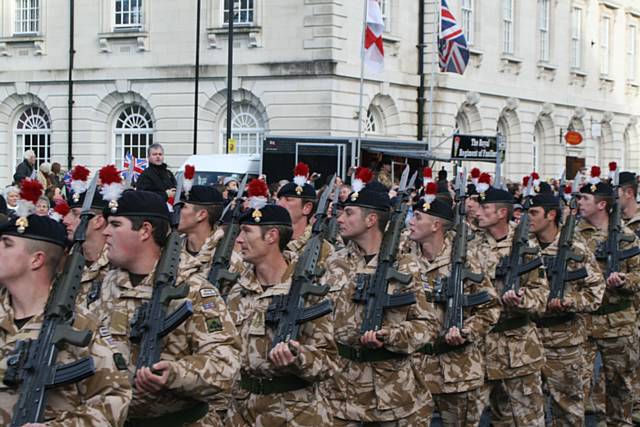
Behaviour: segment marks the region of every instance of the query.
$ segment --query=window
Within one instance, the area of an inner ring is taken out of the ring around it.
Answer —
[[[34,151],[36,155],[36,165],[40,165],[43,162],[50,162],[51,156],[51,151],[50,136],[51,132],[50,119],[44,110],[35,106],[31,106],[24,110],[19,116],[17,121],[15,130],[16,164],[22,161],[24,156],[25,151],[30,149]]]
[[[233,106],[232,115],[232,138],[236,140],[237,154],[255,154],[260,152],[260,148],[264,133],[264,129],[258,118],[259,114],[256,108],[248,104],[242,104]],[[221,132],[221,141],[226,141],[226,119]]]
[[[147,158],[147,149],[153,142],[153,122],[149,113],[141,105],[130,105],[123,110],[119,115],[116,121],[114,134],[115,140],[115,162],[118,168],[123,169],[124,156],[128,153],[137,158]]]
[[[382,16],[385,26],[385,31],[389,31],[389,25],[390,23],[389,18],[390,6],[389,4],[391,0],[379,0],[380,9],[381,9]]]
[[[611,20],[609,16],[604,16],[601,18],[600,41],[600,54],[601,58],[600,69],[601,74],[605,75],[609,75],[610,55],[610,22]]]
[[[472,45],[474,40],[474,33],[475,29],[474,22],[474,0],[461,0],[461,20],[462,26],[466,39],[468,45]]]
[[[503,53],[508,54],[514,54],[514,0],[502,0],[503,4]]]
[[[381,130],[378,121],[376,113],[370,108],[367,111],[365,121],[365,133],[369,134],[373,134],[380,133]]]
[[[581,68],[582,64],[581,58],[582,56],[582,9],[575,7],[572,9],[571,24],[571,67],[575,69]]]
[[[539,27],[538,25],[539,33],[539,55],[540,61],[548,62],[550,58],[550,0],[539,0]]]
[[[14,34],[20,35],[21,34],[32,34],[40,32],[40,7],[39,0],[15,0],[15,25]]]
[[[637,27],[635,24],[631,24],[628,26],[627,37],[628,35],[627,46],[627,76],[628,80],[632,81],[636,81],[637,77],[637,64],[638,60],[637,53]]]
[[[115,0],[114,27],[116,29],[128,29],[141,27],[142,23],[142,0]]]
[[[224,0],[223,24],[228,24],[229,20],[229,8],[230,1],[233,1],[234,14],[235,18],[234,21],[234,25],[253,25],[254,21],[255,9],[254,4],[254,0]]]

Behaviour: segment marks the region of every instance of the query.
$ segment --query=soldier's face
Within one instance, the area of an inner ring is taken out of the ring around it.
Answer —
[[[501,219],[499,215],[499,212],[495,204],[491,203],[486,203],[479,206],[477,218],[479,227],[484,228],[491,227],[499,223]]]
[[[354,206],[346,206],[338,217],[337,221],[340,235],[345,238],[351,238],[359,236],[363,234],[368,230],[367,221],[361,208]]]
[[[293,223],[296,223],[302,219],[303,215],[303,200],[299,198],[283,196],[278,198],[278,205],[285,208],[289,213],[291,217]]]
[[[243,258],[243,261],[254,264],[270,252],[274,247],[269,245],[269,241],[273,236],[267,235],[272,232],[272,230],[268,231],[263,238],[260,226],[243,224],[245,225],[242,225],[236,242],[240,247],[241,254]]]
[[[597,211],[597,204],[593,195],[589,194],[580,194],[578,201],[578,206],[580,214],[584,218],[588,219],[594,215]]]
[[[72,208],[66,216],[64,217],[62,222],[66,229],[67,233],[67,238],[72,241],[76,229],[80,222],[80,218],[81,208]]]
[[[467,213],[467,217],[470,218],[475,219],[477,215],[477,212],[479,208],[479,204],[476,198],[467,198],[465,201],[465,206]]]
[[[178,229],[178,231],[183,232],[187,232],[195,227],[198,223],[196,216],[196,211],[193,205],[189,203],[184,203],[180,211],[180,219]]]
[[[146,240],[153,239],[151,227],[150,223],[144,223],[140,230],[133,230],[131,221],[128,218],[120,216],[108,217],[108,224],[102,232],[106,239],[105,246],[109,250],[108,257],[109,260],[114,266],[128,269],[132,262],[138,258],[142,249],[142,243]]]
[[[29,255],[25,239],[13,236],[4,235],[0,237],[0,284],[4,284],[9,282],[13,279],[21,276],[28,271],[29,261]]]
[[[425,214],[419,211],[414,211],[414,215],[409,222],[409,238],[414,241],[421,243],[433,235],[435,231],[434,227],[435,223],[435,219],[430,215]]]
[[[538,206],[536,207],[531,207],[528,212],[529,213],[530,229],[530,233],[538,233],[546,229],[550,225],[551,221],[547,218],[545,216],[544,208]]]

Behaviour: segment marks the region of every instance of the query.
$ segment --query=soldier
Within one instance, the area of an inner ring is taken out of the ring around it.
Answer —
[[[44,309],[49,296],[51,284],[64,255],[65,237],[65,228],[50,218],[32,215],[22,218],[14,218],[0,229],[0,281],[3,285],[0,294],[0,372],[4,373],[7,369],[7,358],[14,349],[17,341],[30,339],[37,340],[44,318]],[[78,307],[73,322],[74,329],[93,331],[91,340],[86,347],[77,347],[61,342],[58,348],[57,363],[72,363],[88,356],[92,357],[96,369],[95,374],[79,382],[52,388],[47,391],[47,402],[44,412],[44,422],[48,425],[65,425],[102,427],[107,425],[118,426],[123,425],[131,398],[131,389],[126,374],[116,369],[112,352],[98,332],[97,320],[82,307]],[[5,426],[10,424],[18,394],[17,390],[0,383],[0,424]],[[29,221],[26,229],[21,229],[22,219]],[[29,424],[41,426],[46,424]]]
[[[444,332],[442,337],[420,350],[427,355],[414,356],[419,377],[423,377],[433,396],[436,410],[440,413],[444,426],[477,426],[484,409],[482,392],[484,384],[484,356],[481,349],[481,343],[500,316],[500,307],[498,297],[490,281],[489,274],[485,274],[480,284],[466,279],[464,283],[464,293],[468,295],[485,291],[488,295],[485,303],[464,309],[464,328],[460,330],[454,326]],[[454,219],[454,211],[446,202],[438,199],[428,202],[421,198],[414,206],[414,216],[409,223],[411,252],[420,266],[420,281],[429,300],[433,302],[439,284],[446,280],[451,271],[452,252],[454,248],[455,231],[451,231]],[[436,304],[438,329],[442,331],[446,307],[442,304]],[[469,258],[466,267],[470,272],[483,274],[478,259]]]
[[[186,425],[199,426],[218,426],[223,425],[216,413],[208,408],[208,403],[219,394],[229,392],[234,378],[239,368],[239,343],[234,325],[219,294],[204,277],[182,267],[178,271],[175,286],[187,285],[189,291],[186,298],[174,299],[168,303],[170,313],[186,301],[191,303],[193,313],[163,339],[163,347],[159,363],[136,370],[139,346],[130,342],[130,324],[136,310],[152,297],[155,269],[166,241],[169,224],[169,213],[162,197],[152,192],[127,190],[104,211],[109,221],[104,233],[109,251],[109,260],[115,268],[108,273],[103,282],[101,300],[105,307],[102,332],[118,351],[119,369],[128,370],[135,387],[129,418],[130,426]]]
[[[255,200],[263,194],[265,204],[268,193],[266,184],[253,180],[249,186],[251,209],[244,213],[241,219],[241,232],[238,238],[244,260],[248,265],[237,284],[233,287],[228,299],[228,304],[242,339],[242,353],[240,386],[242,390],[229,416],[229,424],[233,426],[324,426],[332,425],[331,417],[319,391],[318,382],[326,379],[335,372],[335,347],[331,317],[326,315],[301,324],[298,338],[272,346],[274,335],[273,325],[268,323],[270,306],[277,297],[289,294],[295,264],[287,253],[282,254],[292,234],[291,219],[285,208],[274,205],[265,205]]]
[[[514,201],[513,196],[507,191],[490,187],[487,191],[480,191],[480,208],[478,214],[478,225],[484,232],[470,243],[470,257],[479,259],[484,270],[489,272],[496,290],[501,297],[503,310],[499,321],[488,335],[485,341],[486,373],[492,418],[492,425],[497,426],[544,426],[544,417],[540,370],[545,362],[543,348],[537,329],[529,316],[544,314],[549,291],[543,268],[537,268],[519,277],[520,290],[504,290],[503,277],[496,274],[498,265],[503,257],[509,256],[516,229],[510,222]]]
[[[640,282],[638,270],[640,266],[640,256],[634,256],[620,262],[620,270],[600,279],[606,286],[601,308],[586,316],[589,338],[585,345],[585,386],[590,384],[596,352],[601,352],[605,377],[606,401],[606,423],[613,425],[631,425],[632,419],[633,392],[632,379],[637,365],[638,343],[635,308],[632,303],[633,294],[637,293]],[[598,256],[598,250],[607,240],[610,220],[609,215],[613,208],[614,198],[613,189],[610,185],[599,180],[599,168],[593,167],[590,181],[580,189],[579,209],[582,220],[575,231],[586,243],[590,250],[595,253],[602,271],[608,272],[607,260]],[[623,242],[618,249],[623,250],[639,246],[636,238],[633,242]],[[622,233],[635,236],[629,228],[623,226]]]
[[[298,163],[295,168],[293,182],[289,182],[280,189],[277,194],[278,204],[286,209],[290,214],[292,221],[293,235],[287,246],[287,249],[298,254],[301,252],[311,235],[311,219],[314,213],[316,205],[316,191],[312,184],[307,183],[307,178],[309,174],[309,167],[303,163]]]
[[[346,247],[329,258],[323,282],[331,286],[332,298],[335,302],[334,317],[335,336],[340,357],[338,373],[326,384],[323,391],[334,417],[334,426],[358,426],[369,423],[382,426],[416,426],[429,425],[431,399],[430,392],[419,383],[412,368],[410,355],[429,342],[433,342],[437,334],[435,316],[418,281],[413,279],[418,274],[418,267],[409,255],[399,255],[396,270],[412,275],[412,279],[405,285],[392,280],[387,292],[409,292],[415,295],[416,302],[412,305],[384,310],[381,330],[360,332],[364,314],[364,305],[353,300],[358,286],[358,279],[370,278],[376,269],[384,232],[390,217],[390,200],[384,187],[376,182],[363,186],[357,182],[368,183],[372,174],[358,171],[354,183],[354,191],[347,199],[338,220],[340,234],[349,241]]]
[[[577,374],[585,363],[582,348],[586,334],[583,318],[575,314],[593,311],[599,307],[604,291],[604,284],[601,279],[601,271],[592,252],[578,238],[568,242],[572,254],[582,260],[568,259],[564,268],[572,273],[584,268],[584,277],[565,283],[562,298],[553,298],[548,302],[546,314],[535,320],[544,345],[546,362],[542,369],[542,377],[545,391],[550,395],[553,425],[566,426],[579,426],[584,424],[584,398],[582,376]],[[562,215],[559,197],[555,197],[548,184],[546,190],[533,197],[529,211],[530,228],[542,250],[542,254],[550,281],[560,247],[567,242],[561,242],[560,223]],[[568,221],[575,221],[572,217]]]

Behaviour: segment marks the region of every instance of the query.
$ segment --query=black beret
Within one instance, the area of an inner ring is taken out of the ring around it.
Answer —
[[[437,181],[437,194],[445,194],[450,195],[448,183],[445,179],[445,181]]]
[[[211,186],[197,185],[193,186],[188,194],[184,194],[184,198],[178,204],[189,203],[199,205],[222,205],[224,201],[221,192]]]
[[[80,208],[83,206],[86,196],[86,191],[81,193],[73,193],[69,199],[68,203],[70,208]],[[100,189],[96,189],[92,201],[91,208],[96,209],[102,210],[108,206],[108,201],[104,200],[99,190]]]
[[[424,199],[420,199],[414,206],[414,211],[422,212],[423,213],[441,218],[450,221],[454,221],[454,212],[451,204],[443,200],[437,198],[429,203],[425,202]]]
[[[531,202],[531,207],[560,207],[560,197],[555,196],[553,192],[541,192],[532,197]]]
[[[152,217],[170,221],[170,215],[165,201],[159,194],[148,191],[144,191],[126,190],[118,200],[115,211],[108,207],[103,210],[104,216],[145,217]]]
[[[606,197],[613,197],[613,189],[611,185],[607,183],[603,182],[599,182],[598,184],[591,184],[587,183],[580,189],[580,193],[585,194],[589,194]]]
[[[273,204],[269,204],[260,209],[249,209],[243,213],[240,219],[240,224],[256,225],[260,226],[265,225],[279,225],[292,226],[292,221],[289,212],[283,207]]]
[[[468,184],[466,188],[466,193],[468,197],[474,197],[479,195],[474,184]]]
[[[515,200],[513,196],[509,191],[492,187],[491,187],[485,192],[484,197],[481,196],[479,200],[480,204],[497,203],[514,204]]]
[[[632,172],[628,172],[624,171],[626,172],[621,172],[619,175],[619,186],[630,185],[637,183],[636,174]]]
[[[46,216],[40,216],[33,214],[26,218],[28,224],[22,233],[18,230],[20,226],[16,224],[21,222],[23,218],[14,217],[0,226],[0,235],[9,235],[33,240],[37,240],[54,244],[65,248],[67,233],[64,225]]]
[[[386,211],[390,209],[391,205],[391,201],[387,191],[377,191],[375,185],[372,189],[370,183],[358,193],[352,192],[342,205],[345,206],[355,206],[379,210]]]
[[[299,186],[293,182],[289,182],[280,189],[277,194],[277,198],[284,197],[294,197],[298,198],[316,200],[316,193],[315,188],[311,185],[305,182],[304,186]]]
[[[546,182],[541,182],[538,187],[536,191],[536,192],[541,193],[553,193],[553,190],[550,184]]]

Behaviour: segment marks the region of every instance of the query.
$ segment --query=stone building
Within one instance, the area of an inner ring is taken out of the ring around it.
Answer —
[[[640,169],[640,142],[636,115],[640,114],[638,42],[640,21],[640,6],[633,0],[449,0],[449,4],[470,39],[472,58],[464,76],[431,72],[435,52],[436,2],[425,0],[426,65],[427,83],[434,81],[432,148],[446,154],[450,145],[445,139],[454,131],[489,135],[501,131],[507,138],[506,174],[514,178],[535,168],[550,177],[564,169],[566,156],[588,165],[618,159],[628,168]],[[94,168],[112,161],[121,165],[124,153],[142,154],[151,141],[165,144],[168,164],[176,169],[193,150],[196,3],[161,0],[98,0],[75,3],[72,154],[74,161]],[[240,153],[255,152],[265,134],[355,136],[357,132],[363,2],[351,0],[236,0],[232,130]],[[46,0],[6,0],[0,3],[0,183],[7,184],[25,148],[35,148],[40,159],[68,163],[69,2]],[[378,75],[366,74],[364,88],[365,134],[394,139],[417,139],[417,117],[419,1],[381,0],[386,27],[384,37],[385,71]],[[227,34],[229,0],[202,0],[198,110],[198,153],[221,153],[225,150]],[[570,149],[560,138],[560,132],[570,128],[582,132],[585,142]]]

